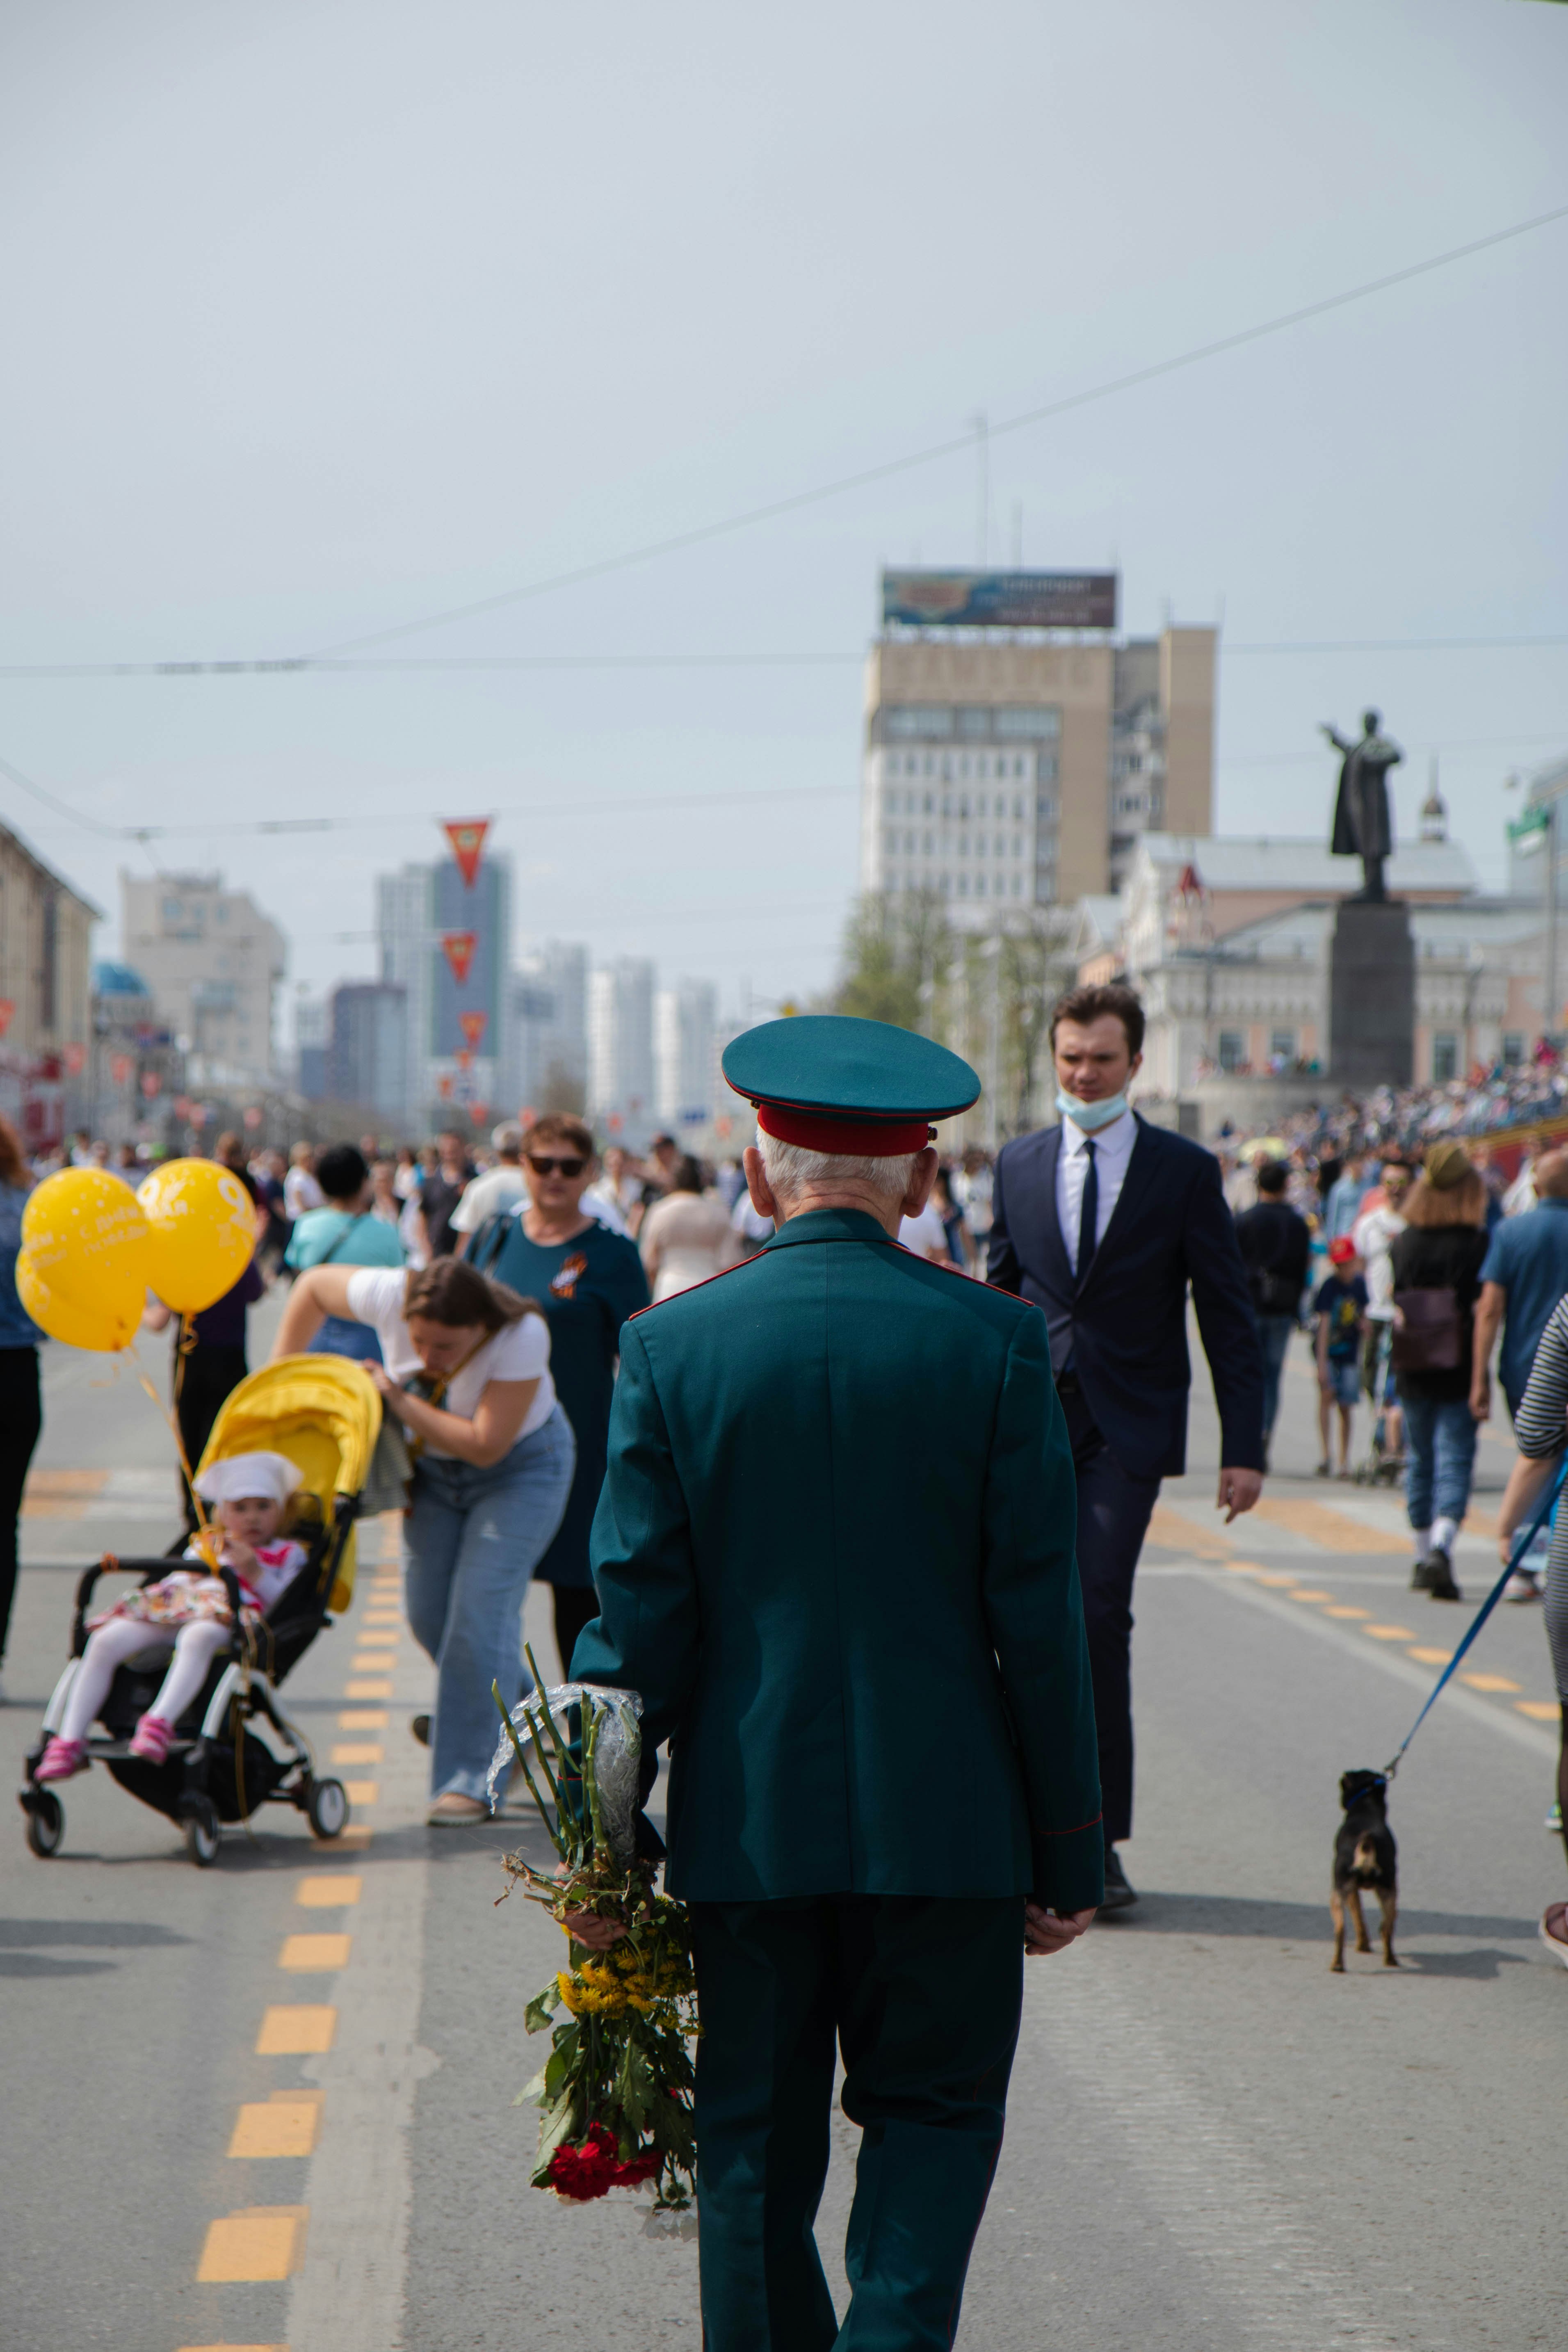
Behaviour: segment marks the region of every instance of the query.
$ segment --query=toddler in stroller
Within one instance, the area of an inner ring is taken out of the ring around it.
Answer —
[[[98,1762],[123,1790],[181,1826],[191,1858],[204,1867],[218,1857],[222,1823],[247,1822],[267,1801],[286,1802],[304,1812],[316,1837],[336,1837],[348,1822],[348,1795],[337,1779],[317,1777],[309,1742],[280,1707],[277,1689],[331,1620],[353,1600],[356,1528],[381,1423],[381,1399],[361,1366],[328,1356],[290,1356],[247,1377],[220,1409],[194,1483],[219,1517],[210,1556],[182,1536],[163,1559],[105,1558],[79,1580],[69,1660],[51,1698],[19,1792],[30,1848],[42,1858],[58,1852],[65,1827],[58,1784]],[[93,1622],[87,1610],[104,1573],[132,1575],[138,1585]]]
[[[134,1656],[167,1647],[174,1654],[152,1707],[141,1716],[128,1743],[129,1755],[158,1765],[165,1761],[177,1721],[200,1693],[215,1657],[228,1645],[234,1619],[226,1584],[197,1538],[185,1548],[184,1559],[203,1564],[198,1570],[177,1569],[163,1579],[125,1592],[104,1616],[90,1621],[86,1648],[68,1695],[59,1728],[50,1738],[35,1777],[40,1784],[67,1779],[88,1767],[87,1735],[107,1697],[116,1671]],[[197,1475],[195,1490],[218,1515],[216,1565],[231,1569],[239,1589],[241,1626],[255,1645],[268,1608],[279,1599],[308,1559],[299,1542],[275,1540],[285,1507],[302,1481],[299,1468],[280,1454],[258,1451],[219,1460]]]

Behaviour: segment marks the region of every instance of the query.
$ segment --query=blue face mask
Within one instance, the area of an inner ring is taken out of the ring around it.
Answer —
[[[1121,1116],[1128,1108],[1125,1093],[1121,1091],[1110,1097],[1090,1102],[1084,1102],[1058,1089],[1055,1103],[1060,1118],[1069,1119],[1084,1132],[1093,1134]]]

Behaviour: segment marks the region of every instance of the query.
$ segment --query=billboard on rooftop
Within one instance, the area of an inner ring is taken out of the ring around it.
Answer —
[[[962,627],[1021,627],[1113,629],[1117,625],[1119,575],[1114,572],[1074,572],[892,570],[882,573],[882,625]]]

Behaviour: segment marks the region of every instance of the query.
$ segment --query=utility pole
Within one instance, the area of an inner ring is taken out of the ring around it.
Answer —
[[[977,568],[984,571],[988,565],[989,487],[988,419],[985,412],[977,412],[972,420],[976,435],[978,506],[977,511],[976,557]]]

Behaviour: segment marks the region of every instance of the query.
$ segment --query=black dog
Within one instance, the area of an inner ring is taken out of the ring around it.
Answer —
[[[1386,1819],[1386,1781],[1383,1776],[1365,1769],[1343,1773],[1339,1789],[1345,1815],[1336,1836],[1331,1911],[1335,1933],[1331,1972],[1344,1972],[1343,1953],[1347,1903],[1355,1925],[1357,1952],[1372,1950],[1360,1899],[1363,1889],[1374,1891],[1379,1898],[1384,1965],[1398,1966],[1393,1948],[1393,1934],[1396,1915],[1397,1849]]]

